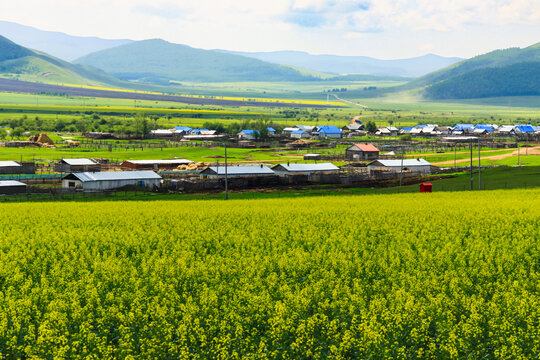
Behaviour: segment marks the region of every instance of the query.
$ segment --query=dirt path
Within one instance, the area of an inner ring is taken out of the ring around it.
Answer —
[[[481,157],[481,160],[500,160],[519,155],[517,150],[511,153],[491,156],[487,156]],[[540,155],[540,146],[530,148],[526,149],[522,148],[519,150],[521,156],[528,155]],[[454,159],[449,161],[436,162],[431,165],[450,165],[454,164]],[[455,161],[457,163],[466,163],[470,162],[470,159],[459,159]],[[473,161],[478,161],[478,157],[473,157]]]
[[[358,103],[353,102],[348,100],[343,99],[339,97],[335,94],[331,94],[338,100],[349,104],[355,105],[366,109],[368,108],[368,106]]]

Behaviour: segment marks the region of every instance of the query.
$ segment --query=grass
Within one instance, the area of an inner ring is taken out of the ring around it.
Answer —
[[[47,160],[52,161],[64,158],[103,158],[123,160],[131,160],[184,158],[198,162],[214,162],[221,157],[225,156],[223,147],[211,147],[213,148],[199,147],[183,146],[175,148],[152,149],[144,148],[143,150],[137,149],[126,150],[124,149],[116,149],[111,152],[105,149],[58,148],[54,149],[46,148],[16,148],[0,147],[0,160],[16,160],[29,161],[35,159],[40,162]],[[259,161],[262,162],[285,162],[290,161],[303,162],[303,151],[292,151],[288,149],[274,149],[270,151],[266,149],[253,149],[227,148],[229,162]]]

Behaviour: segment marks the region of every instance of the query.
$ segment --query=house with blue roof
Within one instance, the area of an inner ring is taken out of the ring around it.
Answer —
[[[534,134],[535,132],[534,128],[530,125],[521,125],[515,127],[515,130],[517,134]]]
[[[494,127],[492,125],[484,124],[477,124],[475,128],[475,130],[485,130],[486,132],[490,132],[490,133],[495,131]]]
[[[475,128],[473,124],[456,124],[451,131],[452,133],[456,132],[465,133],[471,133],[473,132]]]
[[[266,132],[267,130],[268,135],[276,135],[277,131],[274,128],[270,127],[266,127]]]
[[[260,136],[260,132],[257,130],[253,130],[245,129],[238,133],[239,140],[254,140]]]
[[[185,126],[175,126],[174,128],[174,132],[177,133],[184,132],[186,134],[190,134],[193,129],[191,127]]]
[[[336,126],[332,125],[328,125],[324,126],[318,126],[315,132],[313,133],[321,138],[342,138],[343,134],[343,131]]]
[[[413,128],[414,127],[402,127],[399,132],[399,134],[410,134]]]

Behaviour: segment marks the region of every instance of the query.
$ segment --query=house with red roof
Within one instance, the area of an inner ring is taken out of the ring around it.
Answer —
[[[355,144],[350,147],[346,149],[346,158],[352,160],[358,161],[367,160],[374,160],[379,158],[380,150],[372,144],[362,143],[358,144]]]

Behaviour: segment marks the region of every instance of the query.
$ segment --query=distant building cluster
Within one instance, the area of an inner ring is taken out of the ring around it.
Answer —
[[[427,136],[450,135],[478,135],[476,136],[488,135],[499,136],[532,135],[536,136],[540,135],[540,126],[524,125],[507,125],[485,124],[457,124],[453,126],[440,126],[436,124],[429,124],[427,125],[417,125],[413,127],[403,127],[399,129],[395,127],[382,127],[377,129],[375,135],[387,136],[409,134],[413,136]]]

